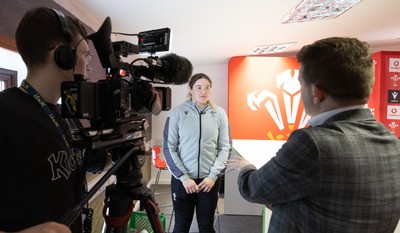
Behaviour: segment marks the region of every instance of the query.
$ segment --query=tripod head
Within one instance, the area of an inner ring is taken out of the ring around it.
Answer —
[[[145,156],[149,154],[149,152],[146,152],[144,143],[141,139],[137,141],[133,141],[121,146],[113,148],[108,151],[113,155],[113,160],[121,158],[125,154],[132,148],[137,148],[137,150],[133,152],[132,156],[119,167],[115,174],[116,176],[116,185],[126,188],[130,188],[142,185],[142,181],[143,175],[141,168],[142,168],[146,160]]]

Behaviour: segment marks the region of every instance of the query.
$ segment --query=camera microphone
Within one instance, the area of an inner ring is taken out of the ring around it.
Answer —
[[[151,57],[144,59],[149,66],[149,68],[157,73],[157,77],[166,83],[179,85],[187,83],[192,75],[193,67],[191,63],[187,58],[179,56],[173,53],[165,55],[159,58]]]

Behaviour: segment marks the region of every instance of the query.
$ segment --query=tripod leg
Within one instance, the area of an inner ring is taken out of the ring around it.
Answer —
[[[155,233],[164,233],[163,229],[161,225],[161,222],[158,216],[159,216],[159,209],[150,199],[146,199],[143,204],[147,214],[149,220],[151,225],[154,232]]]
[[[104,205],[103,212],[103,216],[106,224],[105,233],[126,233],[129,220],[134,207],[133,200],[131,197],[127,196],[124,192],[120,190],[114,185],[109,185],[106,190],[106,199]]]

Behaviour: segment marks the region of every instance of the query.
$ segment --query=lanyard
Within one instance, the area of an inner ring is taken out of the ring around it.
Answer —
[[[46,113],[56,127],[60,133],[66,145],[71,153],[74,154],[68,142],[66,134],[64,129],[61,124],[57,121],[53,112],[48,105],[37,91],[25,80],[24,79],[20,87],[33,97]]]
[[[82,165],[83,163],[83,157],[82,152],[83,151],[79,150],[75,152],[68,142],[67,137],[67,136],[64,129],[61,124],[57,121],[53,112],[51,109],[38,92],[25,80],[24,80],[21,85],[20,87],[33,97],[46,113],[49,117],[60,133],[70,153],[70,155],[72,155],[76,161],[78,165]],[[84,192],[86,192],[86,186],[85,188],[86,180],[84,175],[82,175],[83,180],[79,179],[78,178],[78,182],[82,182],[83,186],[83,193],[78,192],[78,196],[79,194],[81,199],[84,195]],[[89,216],[89,214],[86,215]]]

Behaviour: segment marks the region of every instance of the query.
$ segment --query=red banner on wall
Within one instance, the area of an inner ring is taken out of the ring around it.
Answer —
[[[373,58],[375,65],[375,81],[371,95],[368,104],[369,107],[373,112],[376,119],[381,122],[392,132],[398,137],[400,137],[400,52],[394,51],[381,51],[373,54]]]

